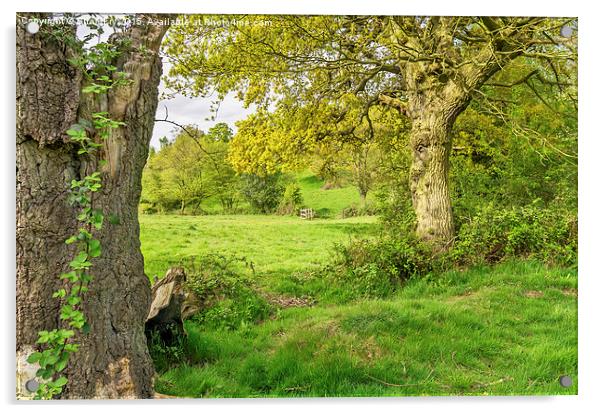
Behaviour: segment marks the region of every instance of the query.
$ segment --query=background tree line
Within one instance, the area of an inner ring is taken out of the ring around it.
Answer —
[[[302,106],[295,113],[261,110],[238,122],[236,135],[224,124],[218,124],[206,133],[192,128],[178,133],[173,143],[164,139],[160,151],[152,151],[143,176],[143,210],[147,212],[214,213],[295,213],[301,206],[311,204],[312,199],[304,199],[296,178],[298,171],[308,169],[323,182],[324,191],[344,185],[354,185],[361,202],[348,205],[342,215],[380,214],[387,229],[398,237],[412,233],[417,223],[409,177],[413,151],[410,143],[412,131],[410,122],[388,107],[370,107],[370,126],[366,120],[343,139],[336,131],[350,127],[344,121],[319,123],[320,131]],[[462,260],[472,260],[471,254],[493,260],[508,254],[536,251],[544,242],[554,246],[552,254],[573,263],[576,259],[577,209],[577,139],[576,62],[567,62],[563,69],[566,82],[558,82],[539,60],[528,58],[512,62],[494,84],[485,86],[456,121],[450,133],[454,143],[450,150],[449,184],[454,216],[454,241],[458,248],[466,244]],[[291,140],[290,134],[297,136],[322,134],[319,140],[307,139],[299,143]],[[349,95],[346,105],[352,110],[362,110],[361,103]],[[522,80],[510,86],[510,79]]]
[[[271,213],[277,210],[281,213],[294,213],[302,203],[298,186],[288,177],[280,173],[264,174],[237,174],[228,158],[233,132],[226,123],[219,123],[209,129],[207,133],[192,126],[183,127],[171,142],[167,137],[160,138],[160,146],[158,150],[151,148],[148,161],[143,173],[143,192],[141,200],[142,213],[165,213],[177,211],[181,214],[207,214],[206,205],[211,211],[228,214],[244,212]]]
[[[411,157],[407,176],[415,218],[415,232],[418,237],[444,250],[450,246],[456,234],[449,182],[450,160],[454,144],[452,132],[457,119],[473,101],[487,96],[491,88],[508,89],[524,84],[537,94],[537,85],[552,85],[568,99],[575,99],[575,94],[563,87],[573,84],[576,61],[576,36],[562,36],[561,28],[577,29],[575,19],[499,17],[341,16],[271,16],[269,29],[253,22],[264,16],[244,16],[250,25],[231,27],[204,27],[198,24],[182,25],[172,31],[166,41],[166,54],[173,57],[168,80],[169,87],[190,95],[202,96],[214,91],[222,95],[235,91],[246,105],[257,104],[264,113],[275,106],[269,115],[258,113],[249,128],[268,138],[253,139],[257,144],[248,156],[237,159],[240,167],[253,170],[258,166],[272,168],[274,164],[294,164],[297,154],[309,151],[329,140],[347,142],[366,139],[373,141],[376,136],[375,125],[384,112],[394,113],[396,122],[407,122],[409,129],[407,143]],[[190,16],[190,23],[197,23],[198,16]],[[505,107],[496,106],[497,110],[504,114]]]

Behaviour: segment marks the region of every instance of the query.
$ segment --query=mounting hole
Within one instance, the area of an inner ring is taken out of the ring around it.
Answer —
[[[29,392],[33,392],[32,393],[37,391],[39,387],[39,383],[34,379],[30,379],[25,383],[25,387]]]
[[[566,38],[570,38],[573,34],[573,28],[567,25],[564,25],[560,30],[561,37],[562,36]]]
[[[40,28],[39,24],[35,21],[29,21],[31,22],[27,23],[26,28],[27,32],[31,33],[29,34],[34,34],[38,32]]]
[[[567,388],[572,386],[573,382],[571,377],[569,376],[564,375],[559,377],[559,382],[561,386]]]

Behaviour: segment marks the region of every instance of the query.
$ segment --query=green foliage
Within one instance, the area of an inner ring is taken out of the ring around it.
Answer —
[[[263,213],[271,213],[277,208],[281,201],[284,192],[284,188],[281,182],[281,174],[264,175],[266,176],[250,174],[242,174],[242,187],[241,192],[250,205],[257,211]]]
[[[148,340],[148,349],[154,365],[157,372],[162,373],[178,365],[187,361],[187,356],[185,348],[186,340],[179,332],[174,330],[171,335],[175,338],[172,343],[167,344],[161,339],[161,335],[159,331],[153,331]]]
[[[476,264],[484,262],[490,263],[513,257],[533,257],[549,263],[569,266],[577,264],[577,218],[566,211],[543,208],[536,204],[521,207],[503,208],[493,204],[485,204],[475,215],[470,222],[463,225],[458,236],[458,240],[450,255],[461,264]]]
[[[386,235],[377,238],[351,240],[346,243],[338,243],[331,248],[332,254],[318,269],[298,272],[287,277],[289,291],[314,297],[318,302],[342,304],[363,299],[384,298],[389,297],[401,289],[409,279],[424,277],[433,271],[442,269],[440,261],[427,246],[411,236],[393,238]]]
[[[163,141],[158,152],[152,153],[143,172],[142,213],[165,212],[178,207],[182,215],[188,207],[193,214],[202,211],[201,205],[208,199],[214,197],[218,199],[224,212],[232,212],[236,207],[239,197],[239,179],[227,161],[228,147],[232,132],[226,124],[216,124],[207,134],[192,127],[188,127],[176,136],[173,142]]]
[[[93,277],[90,272],[93,259],[101,256],[101,245],[99,240],[94,237],[94,232],[102,229],[104,221],[104,212],[94,207],[94,195],[102,189],[102,179],[99,169],[103,162],[97,156],[99,149],[114,130],[126,124],[111,119],[108,112],[96,112],[91,114],[91,119],[82,119],[66,131],[78,154],[98,169],[78,180],[73,178],[70,185],[69,203],[77,211],[77,219],[81,225],[76,234],[69,237],[64,243],[75,246],[75,256],[69,264],[71,271],[58,275],[63,282],[63,287],[54,292],[52,297],[61,301],[59,319],[64,328],[57,328],[50,331],[40,331],[37,343],[41,349],[28,357],[28,363],[38,363],[40,367],[35,374],[41,381],[35,395],[35,399],[51,399],[59,395],[68,381],[62,373],[69,363],[70,355],[78,350],[76,332],[87,333],[90,329],[82,308],[83,298]],[[88,48],[82,47],[75,38],[67,42],[79,52],[78,56],[70,60],[71,64],[80,69],[89,83],[81,89],[84,94],[105,94],[113,88],[129,82],[117,68],[109,64],[119,55],[122,44],[102,42]],[[100,31],[100,27],[91,27],[92,31]]]
[[[42,380],[39,388],[36,394],[36,398],[42,398],[49,399],[61,393],[63,388],[67,383],[67,379],[59,374],[67,367],[70,354],[78,350],[79,345],[67,341],[75,335],[74,330],[64,329],[56,329],[49,331],[40,331],[37,343],[46,347],[43,351],[31,353],[27,360],[30,363],[36,363],[40,366],[36,373],[37,377]],[[61,294],[55,296],[64,296],[64,289]]]
[[[340,244],[336,246],[333,262],[322,270],[322,276],[339,285],[345,287],[337,290],[339,295],[338,302],[343,302],[360,298],[368,298],[385,297],[390,295],[401,287],[404,282],[414,277],[427,274],[432,269],[431,254],[427,247],[412,237],[394,239],[390,238],[382,238],[374,240],[360,240],[344,245]]]
[[[208,130],[207,136],[211,141],[226,143],[230,142],[233,136],[233,132],[231,128],[225,123],[221,122],[216,124]]]
[[[278,213],[284,215],[296,215],[303,206],[303,198],[300,186],[295,182],[286,184],[282,198],[278,207]]]
[[[540,208],[564,209],[576,214],[577,206],[577,173],[575,160],[569,154],[577,152],[576,127],[569,122],[562,126],[557,125],[555,130],[549,130],[550,125],[554,125],[553,117],[559,116],[548,110],[544,110],[525,98],[524,108],[531,108],[537,118],[551,118],[546,130],[531,130],[528,135],[520,135],[495,117],[478,113],[479,103],[475,104],[459,117],[454,130],[454,137],[456,148],[451,158],[451,177],[452,203],[458,229],[474,215],[483,204],[492,202],[501,208],[507,208],[532,205],[535,201]],[[513,123],[515,129],[525,127],[528,120],[517,116]],[[569,109],[562,116],[569,120],[572,115]],[[542,132],[547,135],[544,141],[540,141]],[[573,137],[562,137],[567,134]]]
[[[367,203],[363,205],[359,205],[355,203],[345,208],[341,212],[341,217],[344,218],[363,216],[370,215],[377,215],[378,210],[377,206],[373,203]]]
[[[209,197],[213,188],[205,167],[206,158],[203,158],[204,154],[199,142],[203,133],[199,131],[194,131],[195,135],[191,137],[184,133],[177,136],[174,142],[165,147],[149,160],[143,176],[143,186],[144,190],[143,199],[161,209],[179,207],[180,213],[184,213],[186,206],[192,204],[197,209],[201,202]]]
[[[195,320],[208,328],[221,329],[237,329],[245,326],[250,323],[255,323],[263,320],[271,314],[272,309],[268,302],[260,295],[253,281],[253,264],[244,258],[214,254],[209,254],[194,260],[188,271],[188,286],[195,294],[203,305],[202,311],[194,316]]]

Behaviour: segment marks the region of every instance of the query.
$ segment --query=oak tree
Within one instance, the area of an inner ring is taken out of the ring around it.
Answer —
[[[309,143],[335,136],[344,139],[366,124],[372,126],[371,107],[382,106],[408,119],[411,125],[409,144],[412,156],[409,179],[418,237],[445,249],[454,239],[454,226],[448,181],[450,152],[452,147],[451,130],[458,115],[463,112],[484,85],[516,59],[541,59],[547,62],[546,71],[555,74],[558,61],[576,58],[575,39],[559,35],[562,27],[575,28],[576,20],[520,17],[437,17],[365,16],[232,16],[228,23],[213,24],[211,17],[189,16],[189,24],[176,27],[166,41],[166,51],[172,63],[168,84],[180,92],[191,95],[225,94],[234,91],[246,105],[257,104],[262,110],[279,113],[278,132],[273,135],[281,140],[272,146],[250,143],[247,160],[289,158],[307,149]],[[508,81],[507,86],[525,81],[522,77]]]

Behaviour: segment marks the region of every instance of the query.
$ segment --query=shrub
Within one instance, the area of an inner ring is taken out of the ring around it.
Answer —
[[[301,189],[297,183],[293,182],[294,183],[290,183],[285,187],[284,192],[282,199],[278,208],[278,213],[284,215],[296,215],[299,210],[303,205],[303,199]]]
[[[546,262],[564,265],[571,265],[576,264],[577,256],[577,223],[576,214],[569,211],[552,208],[539,208],[536,203],[526,206],[506,208],[500,208],[496,204],[490,203],[481,208],[467,223],[463,224],[458,234],[458,240],[450,253],[450,257],[460,264],[494,263],[510,257],[534,257]]]
[[[188,286],[198,297],[202,305],[201,311],[193,317],[193,320],[208,328],[226,329],[230,330],[265,319],[271,314],[272,308],[266,299],[258,293],[251,276],[253,272],[252,264],[244,258],[214,254],[208,254],[190,264],[188,271]]]
[[[389,237],[369,241],[363,240],[355,241],[344,247],[338,246],[337,251],[337,260],[342,266],[352,269],[374,264],[380,272],[387,275],[389,279],[395,282],[406,280],[414,276],[426,273],[431,270],[431,253],[427,246],[421,243],[413,236],[409,235],[404,237],[395,238]]]
[[[411,195],[406,181],[401,181],[389,186],[382,187],[375,192],[377,203],[377,207],[383,226],[383,230],[392,237],[396,237],[400,234],[412,233],[415,227],[416,217],[412,206]]]
[[[152,204],[148,203],[144,203],[142,201],[139,205],[139,212],[142,214],[155,214],[159,213],[159,211],[157,207]]]
[[[361,216],[374,215],[378,214],[378,209],[375,204],[370,203],[366,203],[368,204],[362,206],[354,203],[349,206],[345,208],[341,211],[341,218],[345,218]]]
[[[329,290],[336,291],[340,296],[336,301],[343,302],[360,298],[386,297],[396,291],[404,281],[410,278],[428,273],[432,268],[431,253],[429,249],[412,237],[398,239],[394,239],[389,237],[376,240],[362,240],[354,241],[347,245],[337,245],[335,249],[335,258],[331,264],[323,268],[318,275],[329,281],[323,284]]]
[[[263,213],[271,213],[277,208],[281,201],[283,195],[284,189],[280,181],[280,174],[261,176],[249,174],[242,175],[242,186],[241,193],[253,208],[257,211]]]

